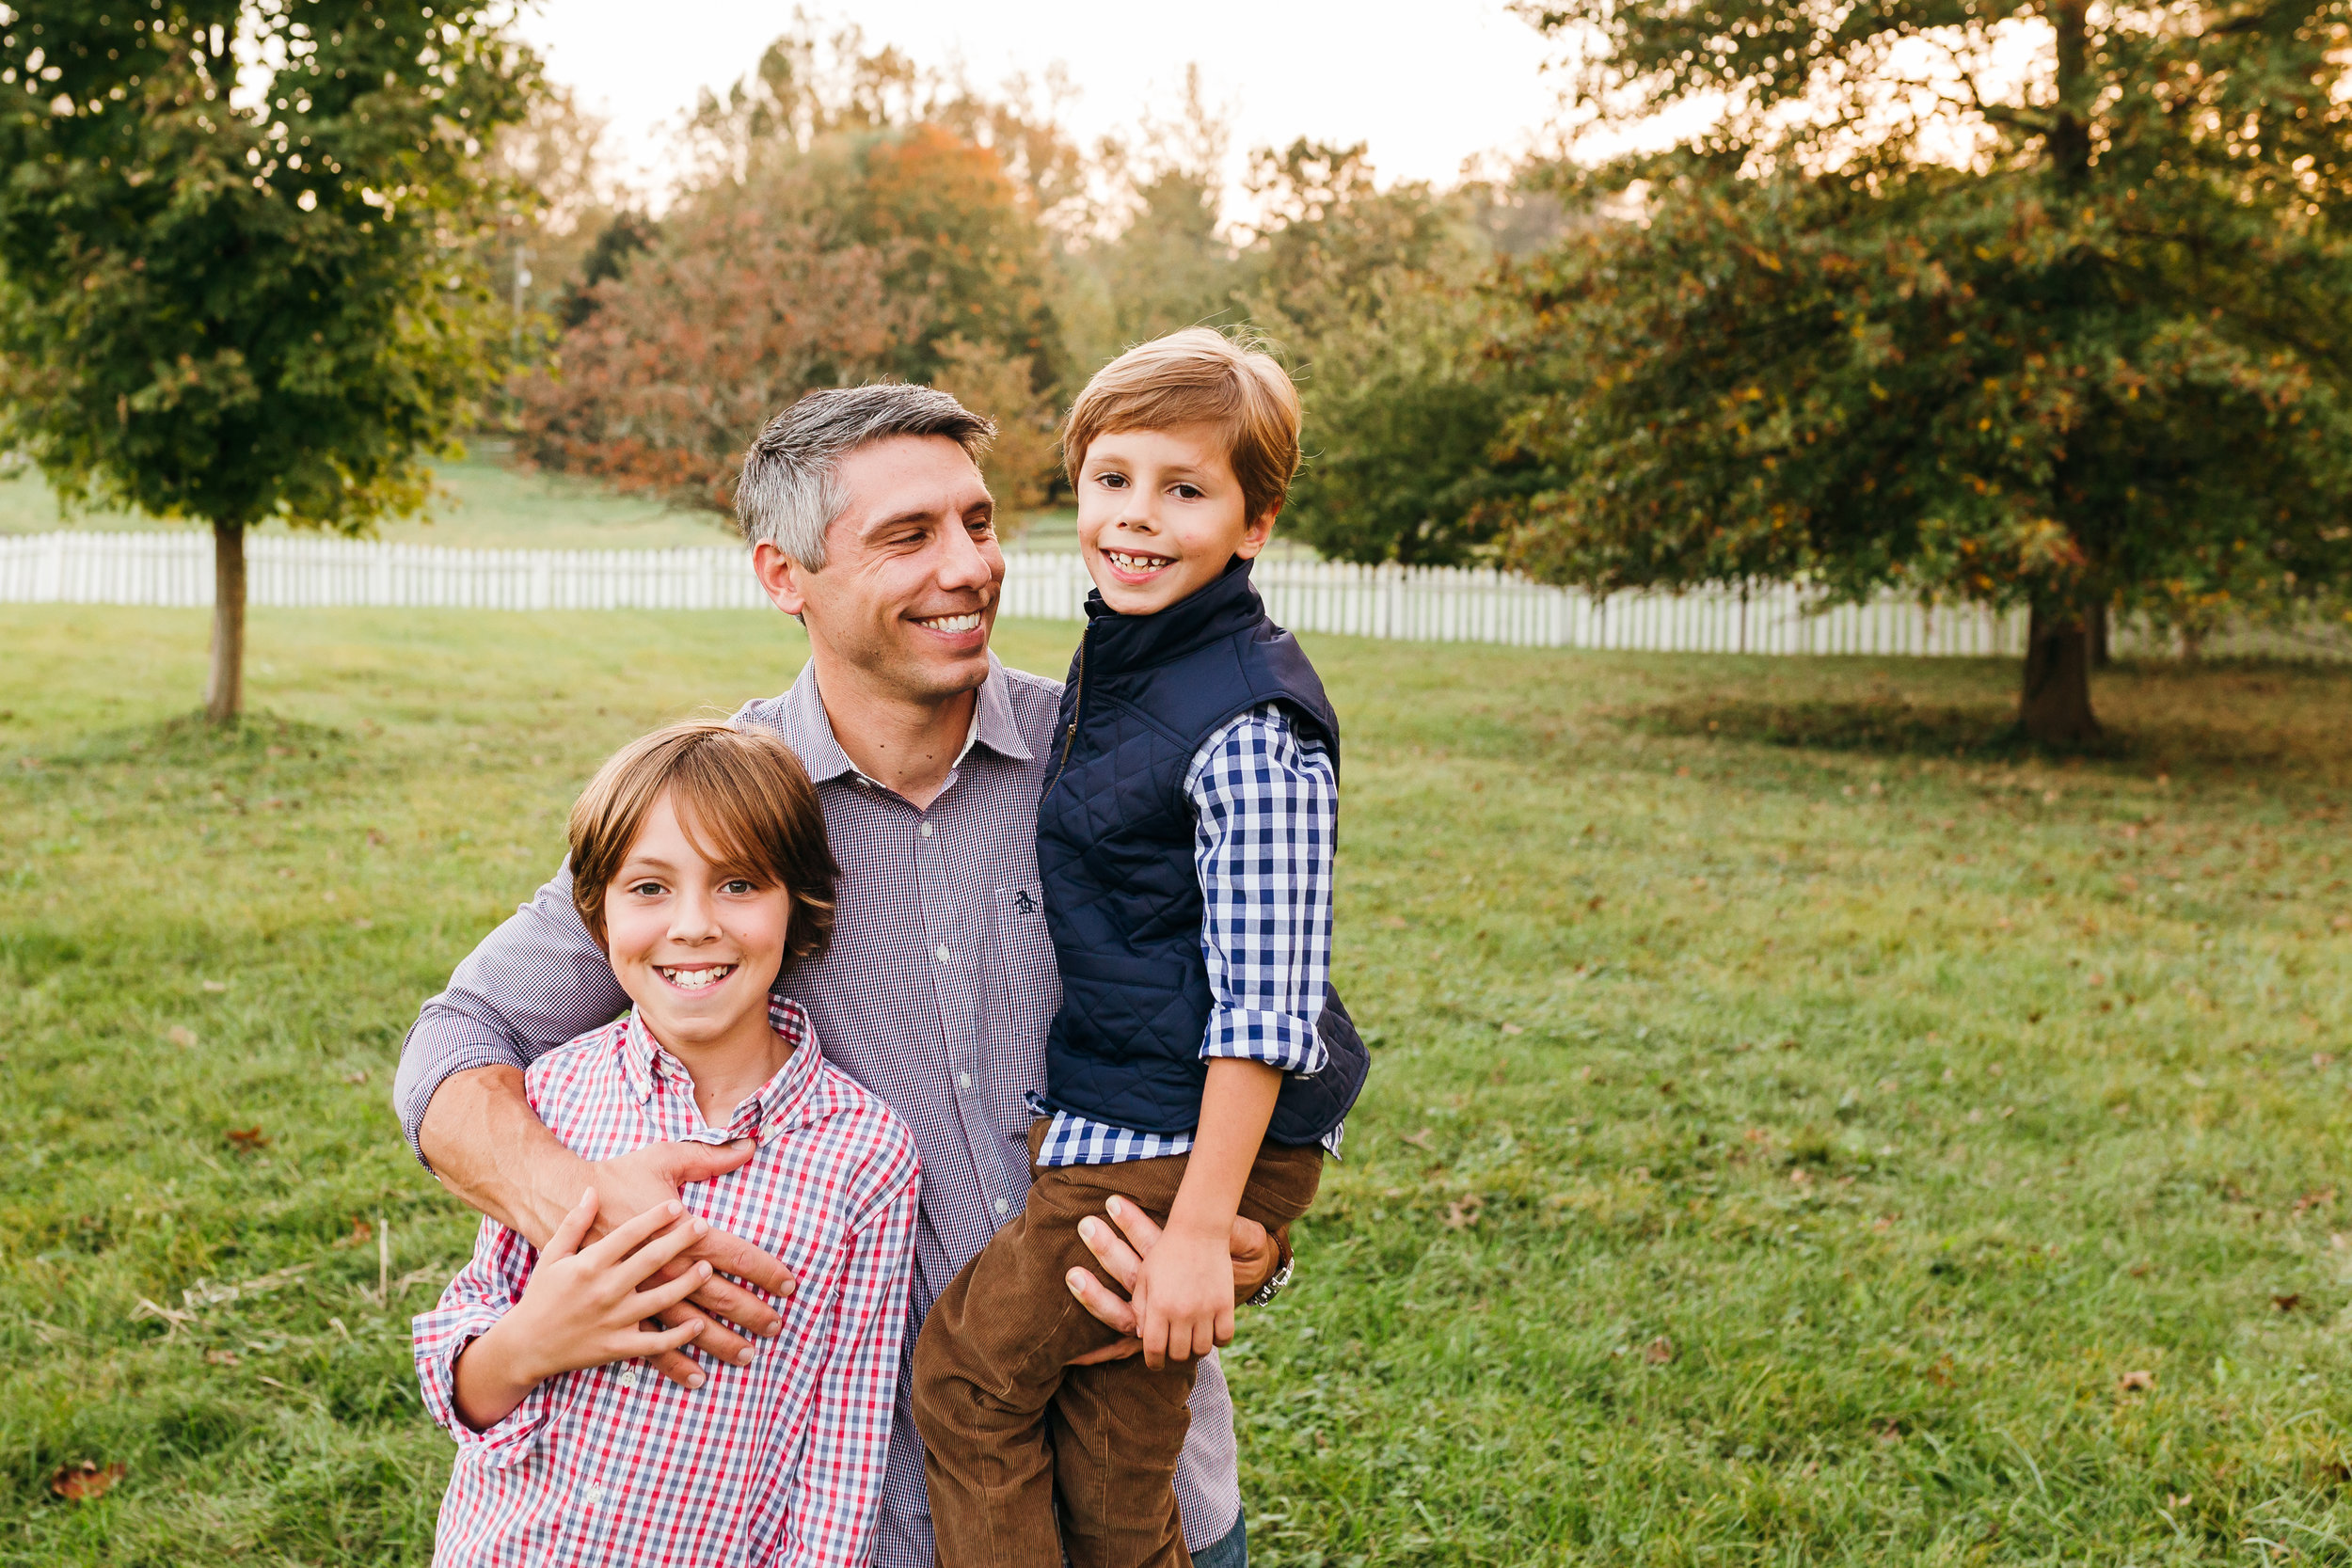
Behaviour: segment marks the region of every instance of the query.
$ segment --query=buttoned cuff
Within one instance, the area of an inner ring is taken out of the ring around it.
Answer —
[[[1233,1059],[1257,1061],[1292,1074],[1310,1076],[1321,1070],[1327,1058],[1312,1019],[1284,1012],[1219,1007],[1213,1010],[1200,1054],[1202,1060]]]
[[[454,1411],[454,1366],[464,1350],[496,1324],[503,1314],[480,1305],[437,1309],[415,1318],[415,1355],[423,1403],[430,1418],[449,1433],[457,1445],[460,1461],[498,1470],[513,1465],[532,1453],[551,1409],[550,1379],[536,1386],[511,1413],[487,1429],[476,1432]]]

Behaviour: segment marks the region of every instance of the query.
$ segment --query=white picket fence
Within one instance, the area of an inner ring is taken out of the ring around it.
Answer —
[[[1809,614],[1807,591],[1790,586],[1596,597],[1491,570],[1384,566],[1268,558],[1253,573],[1274,619],[1294,629],[1388,639],[1588,649],[1799,655],[2015,656],[2024,646],[2024,616],[1968,608],[1926,609],[1899,597]],[[767,606],[739,548],[719,546],[646,550],[473,550],[333,539],[259,535],[247,538],[248,603],[261,608],[390,607],[516,610],[761,609]],[[59,533],[0,538],[0,603],[53,602],[199,607],[212,603],[213,562],[210,534],[189,532]],[[1012,618],[1079,620],[1089,581],[1075,554],[1009,553],[1001,612]]]

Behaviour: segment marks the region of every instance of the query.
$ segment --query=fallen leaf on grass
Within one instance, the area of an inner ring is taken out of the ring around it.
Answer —
[[[2292,1205],[2292,1212],[2299,1214],[2309,1210],[2333,1203],[2337,1196],[2336,1189],[2328,1187],[2305,1194]]]
[[[365,1068],[352,1069],[344,1073],[343,1078],[346,1083],[356,1085],[363,1085],[369,1082],[370,1074]]]
[[[200,982],[200,990],[209,993],[224,993],[228,989],[226,982],[215,980],[205,980]]]
[[[2332,929],[2340,931],[2352,931],[2352,914],[2343,914],[2334,917],[2330,923]]]
[[[2273,1293],[2270,1299],[2274,1308],[2282,1313],[2290,1313],[2299,1308],[2302,1305],[2302,1298],[2299,1292]]]
[[[1450,1202],[1445,1221],[1447,1228],[1458,1230],[1474,1227],[1478,1223],[1481,1201],[1476,1196],[1462,1199]]]
[[[204,1359],[208,1364],[223,1367],[233,1367],[239,1365],[242,1358],[236,1352],[228,1350],[212,1350],[204,1353]]]
[[[296,1391],[288,1386],[271,1377],[257,1374],[257,1381],[282,1391],[291,1392]]]
[[[1675,1357],[1675,1350],[1668,1337],[1661,1335],[1653,1339],[1644,1348],[1643,1356],[1646,1363],[1656,1365],[1669,1362]]]
[[[1402,1138],[1401,1142],[1408,1146],[1426,1150],[1430,1148],[1431,1128],[1423,1127],[1415,1132]]]
[[[1511,1022],[1505,1022],[1500,1025],[1501,1033],[1507,1036],[1514,1036],[1525,1033],[1524,1026]]]
[[[2152,1390],[2155,1385],[2155,1374],[2151,1370],[2129,1370],[2122,1374],[2118,1381],[2119,1392],[2129,1392]]]
[[[102,1497],[124,1478],[127,1472],[126,1466],[119,1462],[101,1467],[92,1461],[85,1460],[76,1465],[62,1465],[49,1480],[50,1490],[58,1497],[76,1501],[89,1501]]]
[[[373,1227],[365,1219],[354,1216],[351,1230],[332,1244],[339,1249],[361,1246],[371,1242],[373,1234]]]
[[[183,1049],[192,1048],[197,1044],[197,1037],[192,1031],[184,1026],[175,1025],[167,1033],[167,1039],[173,1045]]]
[[[252,1128],[228,1130],[225,1134],[227,1141],[239,1152],[253,1152],[268,1146],[270,1139],[258,1125]]]

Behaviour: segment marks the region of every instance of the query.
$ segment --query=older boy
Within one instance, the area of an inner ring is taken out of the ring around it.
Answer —
[[[1234,1279],[1226,1239],[1238,1214],[1281,1236],[1308,1206],[1364,1073],[1365,1053],[1327,989],[1338,721],[1304,653],[1268,618],[1248,579],[1298,461],[1299,403],[1273,359],[1199,327],[1134,349],[1097,373],[1072,409],[1063,451],[1079,504],[1078,540],[1097,589],[1062,702],[1057,751],[1039,809],[1039,864],[1064,990],[1027,1146],[1036,1173],[1027,1204],[934,1303],[916,1347],[915,1406],[943,1568],[1027,1568],[1067,1555],[1076,1568],[1160,1568],[1187,1561],[1173,1487],[1196,1361],[1232,1337]],[[1070,1372],[1116,1337],[1071,1298],[1088,1251],[1078,1227],[1118,1193],[1167,1226],[1135,1289],[1144,1359]]]
[[[453,1568],[675,1562],[766,1568],[863,1568],[870,1555],[888,1449],[919,1184],[914,1141],[883,1103],[823,1060],[805,1011],[770,988],[828,945],[836,874],[816,795],[795,756],[771,735],[684,723],[640,739],[611,758],[575,804],[569,831],[576,909],[634,1005],[629,1014],[537,1059],[526,1078],[532,1106],[551,1132],[588,1161],[669,1140],[751,1141],[755,1152],[739,1168],[583,1245],[599,1203],[590,1187],[542,1250],[485,1218],[472,1259],[415,1327],[416,1360],[427,1407],[460,1443],[437,1534],[436,1562]],[[647,1333],[640,1325],[705,1283],[707,1262],[666,1285],[648,1282],[717,1223],[784,1259],[805,1288],[782,1305],[787,1330],[749,1365],[720,1370],[713,1386],[689,1391],[635,1370],[636,1359],[681,1347],[701,1323]]]

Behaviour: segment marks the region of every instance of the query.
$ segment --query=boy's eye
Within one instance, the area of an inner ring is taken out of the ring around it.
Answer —
[[[1180,483],[1174,487],[1178,498],[1188,500],[1201,499],[1203,492],[1197,486],[1187,483]]]
[[[642,880],[629,886],[628,892],[633,895],[646,897],[657,897],[666,891],[662,884],[648,880]]]
[[[1098,475],[1098,483],[1108,488],[1118,489],[1126,487],[1127,481],[1124,475],[1113,472]]]
[[[723,883],[721,891],[731,895],[747,895],[757,891],[747,879],[734,878]]]

